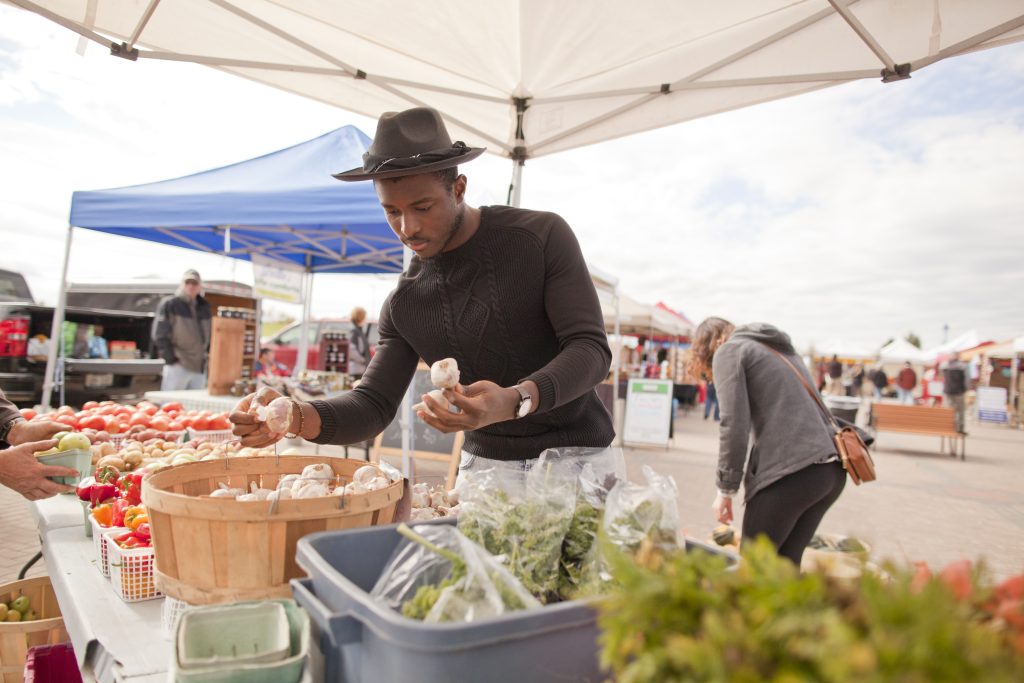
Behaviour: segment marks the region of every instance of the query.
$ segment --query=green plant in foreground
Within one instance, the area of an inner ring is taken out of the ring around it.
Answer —
[[[610,548],[604,548],[619,588],[599,603],[603,661],[620,683],[683,681],[706,682],[824,682],[907,683],[984,681],[994,683],[1024,680],[1024,659],[1011,648],[1007,639],[982,618],[977,602],[958,600],[953,591],[938,579],[913,587],[911,572],[890,567],[887,579],[868,572],[855,581],[837,582],[819,574],[800,574],[791,563],[778,557],[770,543],[761,538],[744,551],[743,562],[734,570],[727,570],[725,559],[702,552],[659,554],[653,567]],[[986,590],[980,585],[974,594],[984,597]]]

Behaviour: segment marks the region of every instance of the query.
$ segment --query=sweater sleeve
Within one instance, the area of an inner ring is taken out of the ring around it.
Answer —
[[[716,485],[721,491],[738,491],[743,477],[748,448],[751,420],[746,378],[741,356],[741,347],[736,344],[725,344],[718,349],[713,357],[712,368],[721,413],[720,440]]]
[[[558,340],[560,351],[549,363],[520,381],[533,380],[540,390],[537,412],[544,412],[565,404],[591,390],[606,378],[611,364],[611,353],[604,327],[603,316],[595,288],[576,237],[562,218],[553,216],[554,224],[549,232],[545,248],[545,276],[544,299],[546,313]]]
[[[13,419],[20,418],[21,414],[15,405],[8,400],[6,398],[5,394],[0,389],[0,427]]]
[[[378,329],[380,337],[375,352],[357,388],[335,397],[311,402],[321,419],[321,433],[311,441],[324,444],[346,445],[372,438],[383,431],[394,419],[409,384],[414,376],[419,356],[398,332],[390,318],[390,296],[382,308]]]

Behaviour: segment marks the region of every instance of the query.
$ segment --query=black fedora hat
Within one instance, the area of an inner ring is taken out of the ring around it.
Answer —
[[[396,177],[431,172],[455,166],[474,159],[484,152],[486,148],[472,148],[459,141],[453,144],[439,112],[432,108],[420,107],[398,112],[385,112],[378,120],[376,133],[370,146],[363,156],[363,166],[333,175],[336,179],[347,181],[357,181]]]

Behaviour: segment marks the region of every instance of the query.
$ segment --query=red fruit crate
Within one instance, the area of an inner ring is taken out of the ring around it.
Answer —
[[[26,656],[24,674],[24,683],[83,683],[76,657],[71,643],[66,642],[52,645],[45,645],[30,647]]]

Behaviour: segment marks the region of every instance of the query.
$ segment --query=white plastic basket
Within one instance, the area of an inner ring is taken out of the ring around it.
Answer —
[[[110,573],[107,546],[105,541],[105,537],[108,533],[117,535],[130,531],[125,527],[107,527],[101,526],[97,520],[89,513],[89,521],[92,528],[92,535],[94,546],[96,553],[96,566],[104,577],[109,577]]]
[[[136,602],[158,598],[163,595],[156,587],[154,574],[155,562],[154,548],[139,548],[125,549],[118,546],[113,538],[117,532],[106,532],[103,534],[107,547],[111,583],[119,597],[126,602]]]
[[[230,440],[234,438],[232,430],[190,430],[190,434],[193,439],[213,443],[222,443]]]
[[[161,612],[162,629],[164,637],[169,640],[175,638],[178,622],[184,612],[194,607],[186,602],[170,596],[166,596]]]

